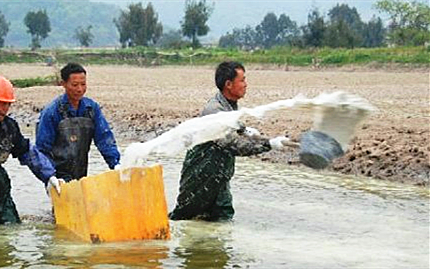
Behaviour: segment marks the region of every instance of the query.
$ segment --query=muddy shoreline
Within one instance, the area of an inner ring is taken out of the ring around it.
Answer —
[[[357,136],[346,152],[341,158],[335,159],[331,165],[325,169],[331,172],[368,177],[383,180],[400,182],[420,186],[429,186],[430,166],[428,162],[428,153],[430,149],[426,143],[428,143],[429,130],[413,131],[409,129],[397,128],[392,128],[384,137],[378,134]],[[150,140],[176,126],[175,123],[166,124],[164,120],[155,121],[149,128],[145,125],[131,124],[127,127],[122,124],[112,124],[119,135],[116,136],[123,141],[136,142],[136,141],[143,142]],[[286,148],[280,151],[272,151],[265,153],[250,157],[258,159],[262,161],[276,163],[284,163],[295,166],[306,167],[299,160],[299,150],[294,148]],[[297,131],[307,132],[308,128],[304,128],[291,132],[284,133],[290,136],[292,140],[298,142],[301,132]],[[396,137],[403,134],[409,138],[410,144],[404,144]],[[368,129],[368,126],[363,126],[363,130]]]
[[[243,107],[252,107],[283,99],[291,98],[300,93],[312,98],[322,92],[330,92],[341,90],[356,94],[369,100],[379,110],[359,125],[347,151],[344,156],[334,161],[328,169],[330,171],[429,187],[430,168],[429,157],[430,150],[429,139],[430,114],[429,101],[429,70],[424,68],[417,69],[403,68],[382,69],[349,67],[340,69],[308,70],[280,67],[265,67],[253,66],[247,69],[248,91],[246,97],[238,103]],[[168,67],[146,68],[127,66],[88,66],[88,89],[87,96],[93,98],[100,103],[107,118],[112,125],[118,140],[134,142],[146,141],[186,120],[197,116],[207,100],[217,92],[213,82],[214,67]],[[300,134],[312,128],[312,115],[304,111],[294,109],[273,114],[260,120],[252,118],[244,119],[247,125],[258,128],[264,135],[271,137],[286,134],[294,141],[299,139]],[[11,111],[21,124],[34,124],[42,107],[64,91],[59,86],[39,86],[17,90],[18,101],[13,106]],[[9,64],[0,66],[0,73],[9,78],[25,78],[49,75],[53,72],[52,68],[34,64]],[[274,151],[253,157],[270,162],[281,162],[300,166],[297,149],[287,149],[279,152]]]

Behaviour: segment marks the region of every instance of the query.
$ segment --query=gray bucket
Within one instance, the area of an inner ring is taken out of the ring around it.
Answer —
[[[300,162],[303,164],[314,169],[322,169],[326,167],[331,163],[333,159],[337,158],[343,155],[344,153],[341,146],[335,139],[328,135],[322,132],[316,131],[310,131],[301,135],[300,142],[300,154],[299,152]]]

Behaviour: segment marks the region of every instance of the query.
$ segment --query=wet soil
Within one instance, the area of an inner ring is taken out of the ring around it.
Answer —
[[[429,93],[429,68],[420,69],[392,67],[388,68],[354,67],[323,69],[306,69],[278,67],[248,66],[246,74],[248,83],[247,95],[238,103],[243,107],[251,107],[293,97],[300,93],[312,98],[322,92],[330,92],[341,90],[356,94],[368,100],[379,109],[359,125],[345,155],[335,160],[327,170],[417,185],[428,186],[430,174],[429,154],[430,150],[429,139],[430,118]],[[128,66],[87,66],[88,74],[88,87],[87,96],[93,98],[101,104],[104,113],[112,125],[116,136],[123,141],[146,141],[190,118],[197,116],[207,100],[218,91],[214,85],[214,66],[184,67],[164,67],[144,68]],[[291,109],[272,113],[260,120],[252,118],[244,119],[247,124],[258,129],[265,135],[272,137],[285,134],[297,141],[302,133],[312,128],[313,116],[310,112],[297,109]],[[36,120],[39,112],[45,104],[64,91],[60,86],[40,86],[16,90],[18,100],[10,110],[21,124],[32,125]],[[55,71],[54,67],[34,64],[9,64],[0,66],[0,73],[10,79],[52,75]],[[274,151],[254,157],[271,162],[283,162],[300,166],[297,149],[288,148],[282,151]]]

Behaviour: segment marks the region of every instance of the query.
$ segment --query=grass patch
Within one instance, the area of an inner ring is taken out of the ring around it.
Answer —
[[[375,63],[388,64],[392,63],[401,64],[414,64],[427,67],[430,63],[430,50],[422,46],[416,47],[376,48],[339,49],[327,48],[311,48],[301,49],[289,47],[277,47],[270,49],[263,49],[251,51],[244,51],[236,49],[204,48],[195,50],[187,49],[173,50],[148,47],[139,47],[119,49],[115,48],[109,49],[95,49],[91,48],[76,50],[42,50],[34,52],[27,50],[0,50],[0,63],[8,63],[12,62],[23,63],[31,63],[36,62],[45,63],[49,57],[53,56],[56,62],[61,64],[74,61],[85,65],[92,64],[123,64],[143,66],[166,65],[198,65],[217,64],[222,61],[229,60],[241,61],[245,64],[271,64],[297,66],[310,66],[314,65],[325,66],[339,66],[355,64],[362,65]]]
[[[11,82],[15,88],[23,88],[36,86],[53,85],[58,85],[59,83],[58,77],[55,75],[50,75],[52,76],[43,77],[29,78],[21,79],[17,79],[11,80]]]

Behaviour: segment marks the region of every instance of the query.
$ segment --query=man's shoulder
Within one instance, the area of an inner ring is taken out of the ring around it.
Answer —
[[[50,102],[46,105],[44,107],[41,112],[41,114],[52,114],[57,112],[63,98],[63,95],[60,95],[55,98]]]
[[[212,98],[208,100],[204,107],[205,109],[207,108],[211,109],[209,108],[218,108],[222,107],[222,105],[216,97],[212,97]]]
[[[15,129],[19,129],[19,125],[17,121],[12,117],[8,115],[9,116],[5,116],[3,121],[4,125],[8,130]]]
[[[218,102],[209,101],[205,106],[203,109],[202,113],[201,111],[201,116],[203,116],[216,113],[222,111],[222,107],[221,104],[217,103]]]
[[[209,100],[208,101],[204,107],[204,108],[201,114],[203,116],[217,113],[221,111],[227,111],[226,107],[225,107],[220,99],[219,93]]]
[[[5,116],[3,121],[4,121],[5,124],[10,125],[18,125],[17,121],[13,118],[13,116],[12,116],[9,115]]]

